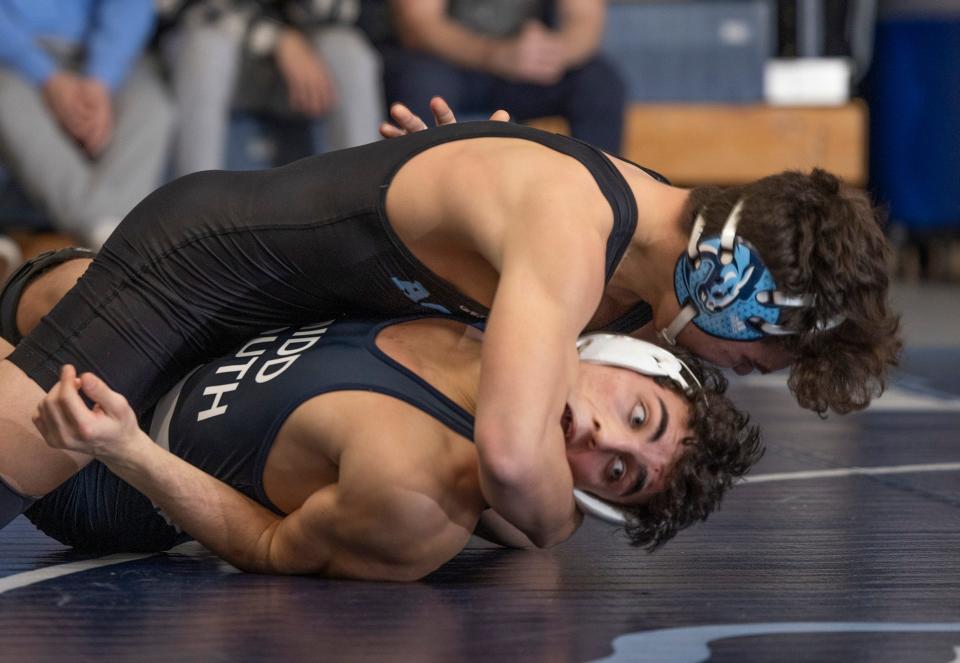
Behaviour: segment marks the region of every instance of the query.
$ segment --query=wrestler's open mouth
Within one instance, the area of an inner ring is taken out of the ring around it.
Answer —
[[[568,445],[571,440],[574,428],[573,416],[571,408],[566,404],[561,419],[561,426],[563,431],[564,439]]]

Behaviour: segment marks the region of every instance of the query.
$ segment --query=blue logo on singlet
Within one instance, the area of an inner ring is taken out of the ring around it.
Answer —
[[[393,282],[407,298],[423,307],[446,314],[450,314],[450,311],[442,305],[423,301],[430,296],[429,291],[418,281],[406,281],[395,277],[391,277]]]

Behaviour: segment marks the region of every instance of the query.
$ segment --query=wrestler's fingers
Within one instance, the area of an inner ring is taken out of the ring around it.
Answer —
[[[455,115],[449,105],[443,97],[437,96],[431,98],[429,104],[437,126],[456,123],[457,121]]]
[[[106,383],[92,373],[87,372],[80,376],[82,392],[99,406],[110,418],[119,419],[128,413],[132,411],[125,397],[109,388]]]
[[[410,133],[423,130],[428,128],[425,122],[402,103],[396,102],[390,106],[390,116],[399,127],[406,132]]]
[[[39,410],[33,414],[32,419],[33,423],[38,432],[40,433],[48,447],[55,449],[67,449],[68,446],[59,430],[51,427],[44,415]]]
[[[48,445],[50,441],[48,437],[48,429],[45,423],[43,418],[38,410],[33,414],[32,419],[33,424],[48,443]]]
[[[510,122],[510,117],[509,113],[505,110],[499,109],[492,114],[489,119],[492,121]]]
[[[70,364],[62,366],[60,382],[55,386],[56,394],[51,390],[52,401],[63,423],[80,438],[84,439],[90,434],[91,416],[89,409],[80,396],[78,390],[80,382],[76,374],[76,369]]]
[[[36,416],[43,420],[47,430],[52,433],[61,434],[68,429],[68,425],[62,413],[61,396],[62,386],[59,380],[49,391],[38,405]]]
[[[407,134],[407,132],[387,122],[382,122],[379,128],[379,132],[381,136],[388,139],[402,136]]]
[[[43,399],[33,417],[33,423],[44,439],[51,448],[66,448],[66,444],[64,432],[65,426],[56,408],[50,403],[48,399]]]

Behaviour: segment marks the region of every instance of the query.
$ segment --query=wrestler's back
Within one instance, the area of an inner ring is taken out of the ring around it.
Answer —
[[[539,198],[541,208],[577,209],[582,230],[608,234],[613,221],[611,208],[590,171],[575,158],[528,138],[480,134],[452,135],[457,139],[409,146],[402,144],[408,137],[310,157],[279,168],[262,171],[207,171],[188,175],[161,188],[140,206],[141,213],[128,216],[118,233],[127,245],[135,246],[164,226],[164,238],[180,237],[179,242],[240,230],[272,228],[369,224],[378,214],[400,241],[428,270],[483,306],[490,307],[497,283],[506,228],[532,222],[529,216],[517,213]],[[366,254],[373,247],[362,245],[370,236],[342,238],[335,249],[341,257]],[[325,257],[313,265],[327,281],[335,257],[326,255],[324,244],[315,246],[315,253]],[[156,255],[169,248],[162,244],[140,249]],[[336,266],[348,275],[356,263]]]
[[[531,218],[530,209],[548,216],[555,210],[576,214],[580,233],[608,236],[614,219],[611,208],[590,172],[576,159],[538,143],[518,138],[484,137],[438,145],[415,156],[402,166],[393,179],[386,197],[386,214],[393,229],[412,254],[433,272],[467,295],[488,307],[492,304],[501,269],[507,232],[524,224],[531,225],[540,219]],[[514,237],[536,241],[535,230],[529,234],[517,232]],[[603,261],[597,263],[598,274],[603,272]]]

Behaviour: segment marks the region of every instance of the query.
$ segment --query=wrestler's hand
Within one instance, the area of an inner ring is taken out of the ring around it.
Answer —
[[[413,113],[403,104],[398,102],[393,104],[390,109],[390,116],[395,124],[385,122],[380,125],[379,131],[384,138],[393,138],[429,128],[427,124],[418,116]],[[454,112],[443,98],[438,95],[430,99],[430,109],[434,116],[436,127],[457,122]],[[493,121],[510,121],[509,113],[502,109],[494,112],[489,119]]]
[[[83,453],[102,460],[122,457],[126,449],[140,441],[143,435],[133,411],[123,396],[113,391],[101,380],[91,373],[85,373],[78,378],[74,366],[66,365],[62,368],[60,380],[45,396],[33,418],[34,423],[50,447]],[[90,409],[80,396],[80,390],[96,404]]]

